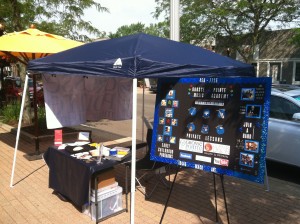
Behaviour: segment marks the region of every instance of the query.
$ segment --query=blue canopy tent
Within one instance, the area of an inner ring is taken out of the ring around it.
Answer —
[[[136,108],[137,78],[155,78],[178,77],[256,77],[253,66],[229,58],[199,47],[166,39],[141,33],[115,39],[93,42],[62,52],[43,58],[28,62],[28,70],[33,73],[37,73],[68,76],[84,76],[117,77],[133,79],[132,106],[132,161],[136,161]],[[135,174],[135,164],[133,162],[131,176],[131,220],[134,224]],[[17,150],[17,145],[15,149],[15,155]]]
[[[132,35],[114,39],[95,42],[78,47],[37,60],[29,61],[28,70],[34,72],[70,75],[83,74],[100,76],[112,76],[134,78],[186,77],[210,76],[255,76],[253,66],[220,55],[205,49],[195,46],[166,39],[141,33],[141,34]]]

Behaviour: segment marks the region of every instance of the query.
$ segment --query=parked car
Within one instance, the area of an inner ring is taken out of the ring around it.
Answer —
[[[268,130],[267,159],[274,161],[300,167],[300,87],[289,85],[282,85],[273,85],[272,87],[270,107],[270,114]]]
[[[21,85],[21,81],[20,78],[10,77],[9,76],[3,78],[3,85],[2,85],[4,92],[5,96],[5,100],[8,102],[19,100],[21,99],[22,91]]]
[[[36,94],[37,104],[38,106],[42,106],[44,105],[44,101],[43,86],[37,82],[36,83]],[[32,104],[33,106],[33,100],[34,90],[33,79],[29,78],[28,82],[29,96]]]
[[[23,94],[23,89],[21,86],[21,80],[19,77],[15,77],[7,76],[6,78],[5,76],[3,81],[4,81],[3,85],[5,97],[6,97],[6,101],[9,102],[17,100],[21,100],[22,92]],[[37,98],[37,103],[40,107],[41,106],[44,104],[43,87],[39,84],[37,82],[36,86]],[[34,93],[33,86],[33,81],[30,77],[28,80],[28,82],[29,96],[32,104],[33,101],[33,91]]]
[[[157,92],[157,79],[151,79],[149,80],[150,82],[150,86],[149,90],[155,93]]]

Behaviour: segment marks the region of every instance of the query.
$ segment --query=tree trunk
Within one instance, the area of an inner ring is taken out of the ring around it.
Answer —
[[[23,117],[23,121],[22,123],[26,125],[28,124],[32,124],[31,107],[28,88],[27,86],[25,102],[24,106]],[[24,88],[25,79],[26,75],[26,66],[20,63],[18,63],[19,71],[22,84],[23,88]]]

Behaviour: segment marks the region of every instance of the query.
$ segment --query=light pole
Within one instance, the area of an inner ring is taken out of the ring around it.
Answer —
[[[170,0],[170,38],[171,40],[180,41],[180,19],[179,12],[180,4],[180,0]]]

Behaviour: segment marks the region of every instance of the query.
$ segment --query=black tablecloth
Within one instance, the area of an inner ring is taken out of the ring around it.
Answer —
[[[58,150],[56,147],[50,146],[44,154],[44,159],[49,168],[49,187],[60,193],[64,196],[71,200],[75,205],[80,206],[84,205],[88,201],[89,193],[89,183],[92,177],[92,175],[110,168],[119,163],[118,161],[110,160],[102,160],[102,164],[98,164],[94,161],[88,163],[84,160],[80,160],[70,156],[70,153],[64,150]]]

